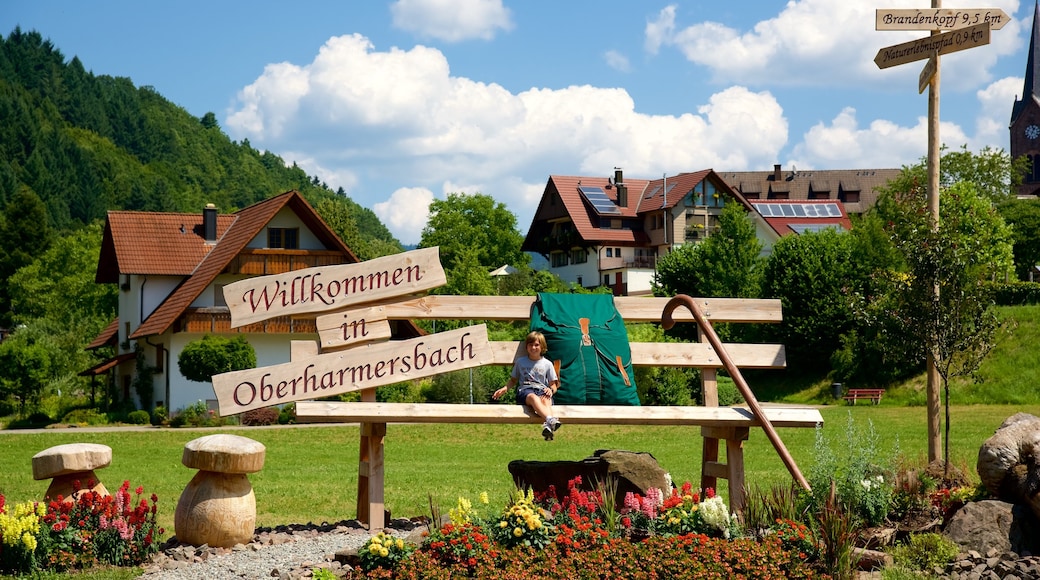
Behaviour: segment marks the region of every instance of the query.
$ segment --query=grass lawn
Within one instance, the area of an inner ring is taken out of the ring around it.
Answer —
[[[194,472],[179,463],[184,443],[201,436],[222,431],[250,437],[268,446],[264,470],[249,476],[257,497],[257,526],[353,519],[356,515],[358,431],[357,425],[232,428],[205,430],[165,429],[96,432],[74,429],[40,433],[0,432],[0,492],[12,503],[41,497],[49,482],[32,480],[31,456],[53,445],[78,442],[101,443],[113,447],[113,464],[97,473],[108,488],[114,491],[124,479],[159,496],[160,522],[172,536],[174,507]],[[513,485],[506,466],[512,460],[580,460],[599,448],[651,452],[678,484],[687,479],[698,484],[701,441],[697,428],[659,427],[564,426],[553,443],[542,441],[537,425],[391,425],[386,438],[386,504],[397,518],[428,514],[429,494],[446,511],[460,495],[473,499],[483,490],[504,503]],[[879,434],[883,452],[897,448],[905,458],[922,461],[926,454],[925,408],[854,405],[823,406],[825,439],[836,448],[844,440],[849,417],[858,429],[872,422]],[[1037,413],[1035,405],[979,405],[952,408],[951,461],[973,472],[979,446],[1008,416],[1020,411]],[[760,429],[754,429],[745,447],[747,482],[761,485],[791,481],[785,467]],[[814,431],[810,429],[779,429],[780,435],[804,473],[813,462]]]

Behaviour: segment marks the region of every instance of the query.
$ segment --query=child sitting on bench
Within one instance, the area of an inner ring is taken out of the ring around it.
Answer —
[[[542,426],[542,435],[547,442],[553,440],[555,431],[562,425],[559,419],[553,416],[552,399],[559,386],[559,381],[554,367],[551,361],[543,357],[547,347],[544,334],[533,330],[526,336],[525,345],[527,356],[516,358],[510,378],[505,386],[495,391],[492,396],[496,400],[500,399],[509,389],[518,384],[516,399],[518,404],[526,404],[539,416],[545,420]]]

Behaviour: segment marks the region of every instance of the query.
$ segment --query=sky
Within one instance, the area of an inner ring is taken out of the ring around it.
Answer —
[[[76,55],[93,74],[127,77],[138,86],[149,86],[196,117],[213,112],[228,137],[277,154],[373,211],[403,244],[419,243],[431,201],[453,192],[489,195],[516,215],[521,234],[527,231],[550,175],[611,176],[617,167],[630,177],[652,179],[710,168],[720,172],[784,169],[896,168],[919,162],[927,152],[927,93],[917,93],[924,60],[880,70],[873,61],[881,48],[925,37],[928,32],[875,30],[875,9],[929,8],[929,0],[664,0],[323,0],[275,1],[5,0],[0,6],[0,33],[37,30],[69,59]],[[1035,2],[944,0],[941,8],[995,8],[1012,17],[985,45],[943,56],[940,65],[940,137],[949,148],[1009,148],[1008,124],[1014,99],[1020,98]]]

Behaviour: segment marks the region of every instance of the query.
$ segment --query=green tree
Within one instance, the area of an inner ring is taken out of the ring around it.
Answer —
[[[945,146],[941,150],[939,188],[945,188],[961,182],[973,183],[981,196],[995,203],[1014,197],[1015,187],[1021,183],[1024,176],[1029,171],[1029,160],[1024,156],[1012,160],[1009,154],[1002,149],[984,148],[977,153],[971,153],[964,144],[959,150],[951,151]],[[925,187],[927,183],[927,161],[923,157],[918,164],[904,168],[902,175],[887,186],[895,191],[908,191],[914,188]]]
[[[840,343],[840,337],[855,326],[853,313],[845,297],[861,288],[865,281],[854,278],[856,271],[852,263],[854,239],[842,230],[826,229],[819,232],[785,236],[775,244],[764,269],[762,298],[780,298],[783,308],[783,322],[778,325],[770,325],[767,332],[775,336],[786,346],[789,366],[822,370]]]
[[[52,236],[46,207],[37,195],[27,188],[23,186],[6,204],[3,211],[3,218],[0,222],[0,277],[0,326],[10,326],[15,314],[11,311],[10,278],[17,270],[31,263],[34,256],[46,251],[50,245]]]
[[[19,329],[0,344],[0,368],[4,369],[0,376],[0,393],[5,397],[14,397],[19,403],[19,412],[22,417],[27,416],[27,411],[37,407],[46,388],[54,377],[54,345],[48,343],[46,337],[40,337],[25,329]]]
[[[953,377],[974,374],[992,347],[1001,325],[996,315],[987,280],[1004,278],[1013,268],[1012,233],[986,195],[969,182],[962,182],[942,191],[940,197],[941,217],[937,228],[930,227],[926,196],[922,188],[914,188],[902,194],[888,194],[878,206],[880,215],[885,218],[892,240],[907,264],[905,276],[891,278],[889,293],[894,307],[892,311],[907,334],[933,359],[943,386],[946,414],[944,460],[949,459],[949,380]]]
[[[1007,224],[1011,226],[1013,234],[1014,271],[1020,280],[1029,280],[1033,268],[1040,263],[1040,200],[1032,199],[1011,199],[999,204],[998,210]]]
[[[85,340],[89,340],[116,316],[117,291],[114,285],[96,284],[95,276],[102,237],[102,223],[94,222],[88,227],[57,237],[48,249],[36,255],[34,260],[13,274],[8,283],[15,321],[23,324],[41,318],[50,320],[59,328],[66,328],[82,335]]]
[[[237,335],[233,338],[215,335],[206,335],[201,339],[190,342],[183,349],[178,359],[178,367],[182,375],[192,381],[203,382],[211,381],[214,375],[239,370],[255,368],[257,363],[254,349],[243,335]]]
[[[755,227],[746,210],[739,203],[729,203],[721,210],[719,231],[699,244],[687,244],[659,259],[653,283],[654,294],[660,296],[669,296],[677,294],[706,297],[733,297],[750,298],[759,295],[763,261],[761,257],[762,245],[756,236]]]
[[[435,200],[429,205],[430,217],[423,230],[419,248],[439,247],[440,262],[449,266],[460,262],[461,255],[468,249],[475,250],[477,262],[488,271],[506,264],[517,267],[529,263],[529,258],[520,248],[524,238],[517,228],[516,216],[508,210],[504,204],[496,202],[491,196],[479,194],[450,193],[446,200]]]

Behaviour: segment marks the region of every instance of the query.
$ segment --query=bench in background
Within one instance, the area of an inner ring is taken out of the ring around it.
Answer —
[[[879,403],[884,392],[884,389],[849,389],[847,393],[842,398],[849,404],[855,405],[858,400],[869,400],[875,405]]]

